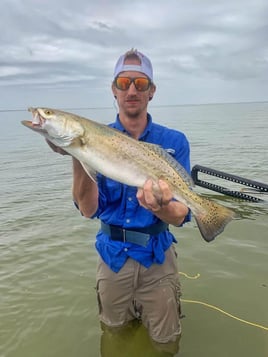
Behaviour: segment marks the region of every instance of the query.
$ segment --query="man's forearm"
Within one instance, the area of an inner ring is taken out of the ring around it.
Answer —
[[[189,211],[187,206],[180,202],[175,201],[171,201],[168,205],[165,205],[156,209],[157,210],[151,210],[153,214],[163,221],[169,224],[175,225],[176,226],[180,226],[183,222],[185,218]]]
[[[79,209],[82,215],[86,217],[91,217],[96,211],[98,207],[98,189],[97,185],[88,175],[83,168],[79,161],[73,158],[73,185],[72,190],[73,198]]]

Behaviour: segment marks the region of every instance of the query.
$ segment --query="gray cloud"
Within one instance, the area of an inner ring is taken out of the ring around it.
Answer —
[[[133,46],[148,54],[154,64],[155,76],[158,87],[158,94],[155,99],[156,103],[167,104],[177,104],[201,102],[267,100],[268,78],[268,55],[267,32],[268,4],[265,0],[245,1],[195,0],[168,1],[154,0],[147,1],[105,0],[100,1],[78,0],[74,1],[30,0],[2,0],[0,4],[1,17],[0,30],[0,94],[5,103],[12,105],[25,105],[24,95],[36,101],[53,98],[56,103],[60,89],[66,96],[66,103],[96,103],[100,105],[111,104],[110,87],[114,63],[120,54]],[[64,105],[64,95],[60,95],[60,105]],[[183,94],[176,97],[175,92]]]

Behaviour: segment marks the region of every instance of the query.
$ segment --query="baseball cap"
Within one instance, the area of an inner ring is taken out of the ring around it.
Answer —
[[[153,82],[153,70],[152,65],[150,59],[140,52],[135,49],[131,49],[131,50],[120,56],[115,66],[114,73],[114,78],[116,78],[119,74],[120,73],[124,71],[137,71],[143,73]],[[124,64],[125,59],[129,56],[131,56],[132,55],[136,55],[140,60],[140,65]]]

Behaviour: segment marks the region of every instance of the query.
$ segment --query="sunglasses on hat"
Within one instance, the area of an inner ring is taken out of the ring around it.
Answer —
[[[116,77],[114,81],[114,84],[117,89],[124,91],[128,90],[132,82],[134,85],[137,91],[144,91],[148,90],[152,82],[148,78],[144,77],[133,77],[135,78],[127,77]]]

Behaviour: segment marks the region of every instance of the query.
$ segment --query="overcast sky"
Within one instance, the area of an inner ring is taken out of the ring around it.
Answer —
[[[0,109],[14,109],[37,105],[60,108],[73,107],[108,107],[113,105],[113,97],[110,89],[114,65],[118,57],[132,47],[136,48],[150,57],[154,68],[154,78],[158,89],[151,105],[165,105],[252,101],[268,101],[268,0],[262,0],[90,0],[0,0]]]

